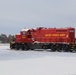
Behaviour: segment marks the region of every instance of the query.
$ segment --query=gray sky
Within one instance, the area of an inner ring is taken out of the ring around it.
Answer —
[[[72,27],[76,28],[76,0],[0,0],[0,33],[4,33],[8,35],[9,34],[14,34],[18,33],[21,29],[25,27],[28,28],[30,28],[43,27],[41,26],[46,27]]]

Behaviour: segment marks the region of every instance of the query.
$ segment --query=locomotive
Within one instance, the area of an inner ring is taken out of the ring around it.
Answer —
[[[42,49],[50,49],[50,51],[62,51],[69,52],[67,51],[73,52],[71,51],[76,51],[76,43],[75,32],[75,28],[70,27],[64,28],[51,28],[41,27],[37,27],[39,28],[31,29],[22,29],[19,34],[17,34],[15,35],[15,39],[11,42],[10,43],[10,48],[13,49],[19,50],[19,49],[23,50],[27,50]]]

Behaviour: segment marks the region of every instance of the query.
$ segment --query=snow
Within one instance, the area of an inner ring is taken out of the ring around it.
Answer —
[[[10,50],[9,45],[0,45],[0,75],[76,75],[76,53],[64,52],[56,52],[40,51],[30,51],[32,50],[27,51],[23,51],[19,50],[20,51]]]
[[[20,31],[28,31],[30,29],[23,29]]]

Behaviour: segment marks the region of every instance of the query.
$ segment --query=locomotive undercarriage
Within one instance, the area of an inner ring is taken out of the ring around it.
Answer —
[[[72,44],[68,44],[56,43],[10,43],[10,48],[13,49],[17,50],[21,49],[22,50],[26,50],[24,51],[28,50],[41,49],[50,49],[51,52],[57,51],[62,52],[71,52],[76,51],[76,45]]]

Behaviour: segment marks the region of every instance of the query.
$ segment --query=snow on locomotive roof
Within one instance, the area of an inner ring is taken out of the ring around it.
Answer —
[[[20,31],[28,31],[30,29],[23,29]]]

